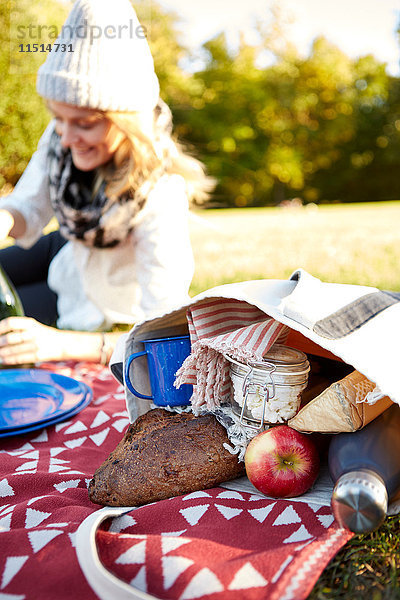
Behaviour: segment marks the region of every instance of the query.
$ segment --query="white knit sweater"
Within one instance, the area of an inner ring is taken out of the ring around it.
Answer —
[[[48,278],[49,287],[58,295],[59,328],[91,331],[107,327],[113,323],[131,323],[160,314],[187,301],[189,286],[194,272],[194,263],[189,234],[188,215],[188,204],[184,179],[177,175],[164,175],[152,190],[143,209],[138,214],[133,232],[126,241],[113,248],[88,248],[78,241],[68,241],[51,262]],[[0,208],[17,209],[23,216],[27,224],[26,232],[16,243],[27,249],[35,243],[50,220],[54,216],[49,197],[46,158],[49,140],[54,124],[52,120],[42,137],[37,149],[11,195],[0,201]]]

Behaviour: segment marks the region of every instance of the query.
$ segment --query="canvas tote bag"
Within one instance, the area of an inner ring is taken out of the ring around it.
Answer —
[[[110,361],[111,372],[123,383],[124,363],[131,354],[143,350],[141,340],[188,334],[187,310],[210,299],[234,299],[258,308],[266,315],[289,327],[290,331],[287,344],[304,351],[323,356],[337,358],[350,365],[378,386],[381,393],[400,405],[400,387],[398,379],[400,316],[400,293],[383,291],[373,287],[344,284],[325,283],[301,269],[297,269],[288,280],[258,280],[224,285],[203,292],[184,305],[166,314],[136,324],[129,332],[121,337]],[[145,395],[151,394],[148,376],[146,358],[132,362],[130,374],[138,389]],[[126,402],[131,422],[150,409],[150,402],[133,396],[125,385]]]

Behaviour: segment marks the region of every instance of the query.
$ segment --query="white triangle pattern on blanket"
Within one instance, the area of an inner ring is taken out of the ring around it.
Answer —
[[[170,536],[163,536],[161,540],[161,546],[163,554],[167,554],[172,551],[192,541],[190,538],[182,538]]]
[[[210,595],[214,593],[222,592],[224,588],[217,576],[208,568],[203,568],[192,578],[180,597],[180,600],[192,600],[205,595]]]
[[[90,428],[94,428],[104,424],[106,422],[110,420],[110,418],[104,411],[100,410],[97,414],[95,418],[90,426]]]
[[[200,498],[209,498],[211,497],[210,494],[204,491],[198,491],[191,493],[184,496],[182,499],[184,501]]]
[[[78,421],[72,424],[64,433],[64,434],[69,435],[71,434],[80,432],[88,430],[87,429],[87,428],[82,422],[78,420]]]
[[[72,480],[60,482],[59,484],[54,484],[54,488],[61,493],[62,493],[68,489],[78,487],[79,484],[81,480],[79,479],[75,479],[77,480]]]
[[[112,426],[115,429],[120,433],[128,426],[130,422],[128,418],[122,418],[115,421]]]
[[[70,449],[75,449],[73,448],[79,447],[87,440],[87,436],[79,438],[76,439],[65,441],[64,444],[65,446]]]
[[[188,523],[193,526],[196,525],[207,511],[210,505],[206,504],[207,505],[200,505],[187,508],[179,511]]]
[[[36,472],[37,467],[38,465],[38,461],[36,460],[32,460],[34,461],[29,461],[24,463],[15,469],[15,472],[19,473],[28,471],[31,472]]]
[[[28,537],[34,553],[36,553],[46,546],[50,542],[59,535],[63,533],[62,531],[58,530],[35,530],[28,533]]]
[[[133,587],[145,592],[147,591],[146,572],[146,568],[144,565],[138,572],[136,576],[130,581],[130,585]]]
[[[146,559],[146,540],[141,540],[136,544],[132,546],[118,557],[115,562],[118,564],[144,564]]]
[[[37,526],[49,517],[53,513],[44,512],[36,510],[37,509],[28,508],[26,512],[25,525],[25,529],[29,529],[33,528]]]
[[[169,557],[167,556],[162,558],[163,578],[163,584],[165,590],[169,589],[175,582],[181,574],[194,564],[194,560],[185,557],[175,556]]]
[[[275,502],[271,504],[261,508],[253,509],[248,509],[249,514],[255,519],[261,523],[263,523],[272,510],[276,503]]]
[[[50,455],[51,457],[55,457],[59,455],[62,452],[66,451],[67,449],[63,447],[53,447],[55,448],[50,448]]]
[[[15,494],[14,490],[5,477],[4,479],[0,481],[0,497],[7,497],[12,496]]]
[[[0,518],[0,533],[10,531],[12,514],[9,514],[4,517]]]
[[[7,557],[5,565],[2,576],[1,582],[0,589],[4,589],[10,582],[13,578],[21,569],[29,557],[27,556],[11,556]]]
[[[101,446],[107,437],[109,432],[110,432],[110,428],[108,427],[96,434],[91,435],[89,436],[92,441],[98,446]]]
[[[229,590],[235,590],[248,589],[256,587],[261,587],[265,586],[269,582],[250,564],[252,563],[247,562],[237,571],[234,577],[228,587]]]
[[[279,515],[274,522],[273,525],[277,526],[278,525],[286,525],[296,523],[300,523],[301,521],[300,517],[294,509],[292,505],[290,505],[285,508],[283,512],[279,514]]]
[[[334,516],[329,514],[327,515],[317,515],[317,517],[318,519],[325,528],[329,528],[329,526],[333,523],[334,519]]]
[[[27,505],[30,505],[43,498],[48,497],[45,495],[41,495],[43,496],[37,496],[30,499],[27,503]]]
[[[216,504],[215,505],[215,506],[220,513],[225,517],[225,519],[229,520],[237,516],[243,512],[243,509],[232,508],[227,506]]]
[[[232,499],[244,501],[243,495],[236,491],[227,490],[223,492],[219,494],[218,494],[217,498],[220,499]]]
[[[13,512],[14,509],[16,505],[15,505],[6,504],[1,507],[0,508],[0,516],[3,516],[12,512]]]
[[[283,541],[283,543],[287,543],[300,542],[311,539],[313,537],[308,531],[304,525],[302,524],[298,529],[287,538]]]
[[[114,533],[118,533],[127,528],[136,524],[136,520],[131,516],[126,514],[112,520],[111,524],[109,528],[109,531]]]
[[[33,450],[31,451],[22,455],[20,455],[20,458],[28,459],[27,458],[38,460],[39,458],[39,451],[37,450]]]

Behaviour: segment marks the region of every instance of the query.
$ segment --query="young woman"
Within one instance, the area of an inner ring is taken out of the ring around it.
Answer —
[[[0,322],[0,362],[9,365],[48,360],[79,359],[108,361],[119,333],[110,331],[115,324],[129,324],[167,310],[187,300],[194,267],[188,228],[188,203],[194,196],[201,198],[210,186],[199,162],[183,153],[171,136],[172,122],[170,110],[159,97],[158,83],[146,38],[132,36],[132,23],[139,25],[129,0],[78,0],[74,5],[57,41],[73,51],[61,53],[53,48],[38,75],[37,87],[53,116],[28,166],[13,192],[0,203],[0,240],[12,235],[17,244],[0,251],[0,262],[20,294],[26,316],[8,318]],[[56,216],[59,228],[43,237],[43,229]],[[119,30],[119,36],[106,35]]]

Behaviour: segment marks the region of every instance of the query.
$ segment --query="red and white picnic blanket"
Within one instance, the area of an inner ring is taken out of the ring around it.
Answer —
[[[306,598],[326,564],[353,534],[338,528],[329,507],[304,501],[272,500],[259,495],[217,487],[138,508],[105,523],[98,530],[96,537],[100,559],[106,569],[123,581],[155,598],[177,599],[229,600],[302,599]],[[103,366],[88,363],[48,364],[43,367],[83,381],[92,387],[94,395],[92,403],[70,420],[33,433],[0,439],[0,600],[92,600],[105,597],[94,592],[87,582],[76,557],[77,530],[87,518],[103,509],[88,500],[87,485],[95,470],[120,441],[128,424],[123,388]]]
[[[229,363],[224,354],[228,354],[239,361],[260,360],[276,342],[284,341],[289,331],[288,327],[270,317],[256,307],[234,299],[209,299],[196,304],[187,311],[188,328],[192,346],[191,353],[177,373],[176,385],[191,384],[195,387],[191,401],[192,407],[196,409],[205,405],[211,411],[230,399],[231,389],[229,373]]]
[[[97,531],[96,540],[100,562],[121,581],[157,598],[165,600],[189,600],[201,598],[206,600],[303,600],[311,591],[319,574],[333,556],[352,535],[335,525],[329,507],[310,506],[303,502],[267,500],[258,495],[214,488],[160,502],[129,512],[106,523]],[[95,569],[87,571],[91,581],[103,600],[113,600],[119,597],[117,587],[103,593],[109,582],[106,572]]]

